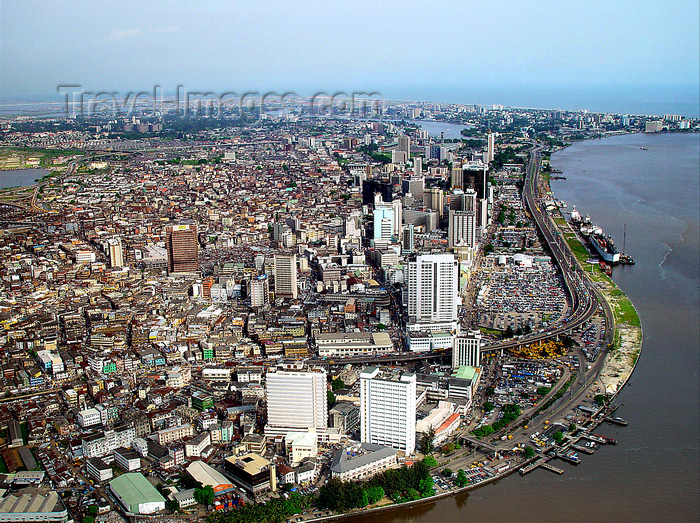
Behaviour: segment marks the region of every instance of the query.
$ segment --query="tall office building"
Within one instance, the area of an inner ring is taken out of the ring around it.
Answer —
[[[487,134],[487,163],[493,162],[495,154],[495,140],[496,134],[491,132]]]
[[[113,268],[118,268],[123,267],[124,263],[123,258],[123,250],[121,242],[119,239],[113,238],[115,239],[110,239],[108,243],[109,251],[110,266]]]
[[[398,145],[397,150],[405,153],[406,160],[410,159],[410,149],[411,145],[410,142],[410,137],[401,134],[398,138]]]
[[[416,374],[406,372],[400,375],[384,373],[375,367],[367,367],[360,373],[360,394],[361,442],[387,446],[404,451],[407,456],[412,454],[415,449],[416,409]]]
[[[413,160],[413,164],[414,176],[418,178],[422,177],[422,157],[420,156],[416,156]]]
[[[252,279],[250,283],[250,291],[251,307],[263,307],[269,303],[269,281],[268,276],[265,274]]]
[[[393,234],[396,238],[400,238],[402,229],[403,217],[403,206],[401,200],[395,200],[391,202],[393,218]]]
[[[403,251],[407,251],[410,252],[414,250],[415,240],[415,234],[414,225],[410,224],[403,227],[402,246]]]
[[[377,204],[373,212],[373,238],[376,240],[391,240],[394,229],[394,210],[391,204]]]
[[[452,254],[419,255],[415,261],[408,263],[407,277],[408,299],[409,330],[446,330],[450,331],[455,329],[458,316],[458,264]]]
[[[266,374],[267,420],[264,434],[273,435],[285,435],[291,432],[303,432],[307,431],[320,432],[327,430],[328,409],[327,404],[327,380],[326,371],[321,368],[306,368],[300,365],[293,365]]]
[[[424,190],[424,206],[428,209],[436,211],[438,215],[438,219],[442,219],[443,215],[444,198],[442,189],[438,188],[430,188]]]
[[[454,338],[452,365],[453,369],[463,366],[470,366],[475,367],[480,366],[481,356],[480,350],[481,344],[481,332],[471,330],[464,334],[460,334]]]
[[[463,165],[463,182],[461,188],[465,190],[471,188],[475,190],[478,199],[488,199],[489,193],[488,166],[482,162],[470,162]]]
[[[418,178],[414,177],[402,180],[402,190],[404,194],[411,193],[415,201],[423,201],[425,184],[425,179],[422,177]]]
[[[296,299],[298,295],[297,282],[297,273],[296,254],[275,254],[274,258],[275,262],[275,297],[280,297],[290,299]]]
[[[463,211],[449,210],[448,241],[448,248],[463,247],[475,247],[477,239],[477,230],[476,215],[474,211]]]
[[[168,269],[170,273],[195,272],[199,270],[198,255],[198,249],[197,226],[194,224],[182,224],[178,225],[170,225],[166,226],[166,244],[168,256]]]
[[[369,179],[364,181],[362,185],[363,201],[363,205],[369,205],[374,203],[375,192],[381,194],[382,200],[385,202],[390,202],[393,200],[392,185],[388,182],[380,180]]]
[[[463,189],[463,176],[462,161],[454,161],[452,165],[451,172],[451,187],[455,189]]]

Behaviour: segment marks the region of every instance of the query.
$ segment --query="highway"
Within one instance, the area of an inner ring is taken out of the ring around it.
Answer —
[[[599,296],[599,291],[585,278],[581,278],[577,273],[578,265],[563,238],[556,232],[556,228],[547,215],[537,190],[542,146],[534,143],[527,163],[525,182],[523,192],[523,204],[530,213],[536,225],[553,255],[555,264],[560,268],[573,312],[570,316],[547,331],[509,340],[486,345],[481,348],[482,353],[499,351],[551,339],[569,333],[587,321],[596,313],[599,303],[605,302]],[[376,364],[397,363],[446,358],[451,358],[451,349],[436,353],[402,353],[386,355],[374,355],[343,358],[318,359],[310,360],[309,363],[319,365],[348,364]],[[579,286],[586,286],[587,294],[581,295]],[[612,325],[612,315],[605,314],[608,318],[608,325]]]

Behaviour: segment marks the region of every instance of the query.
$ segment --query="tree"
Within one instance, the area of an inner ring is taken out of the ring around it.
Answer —
[[[594,400],[598,406],[602,407],[605,403],[607,398],[606,397],[604,394],[599,394],[594,396]]]
[[[423,497],[427,497],[435,495],[435,490],[433,486],[434,482],[432,477],[429,476],[419,481],[419,490],[422,496]]]
[[[417,500],[421,498],[421,493],[417,490],[413,488],[409,488],[407,492],[406,498],[408,501],[412,501]]]
[[[197,502],[206,506],[213,504],[215,495],[214,494],[213,488],[210,484],[202,488],[195,489],[194,494],[194,498]]]
[[[454,444],[452,443],[446,443],[442,448],[442,452],[445,454],[450,454],[455,451]]]
[[[430,456],[427,456],[422,460],[425,465],[430,468],[434,467],[438,465],[437,461],[434,457],[429,455]]]
[[[553,438],[557,444],[561,444],[564,438],[564,436],[562,432],[560,431],[557,432],[552,435]]]
[[[574,432],[577,430],[577,427],[575,423],[574,422],[570,423],[568,431],[573,433]]]
[[[427,432],[423,434],[423,435],[419,441],[419,448],[422,454],[426,455],[430,454],[433,450],[433,442],[435,434],[435,429],[431,426]]]
[[[491,412],[494,408],[495,407],[494,403],[488,401],[484,403],[482,407],[485,413],[486,412]]]
[[[455,481],[458,487],[463,487],[467,485],[468,483],[468,479],[466,474],[464,470],[463,469],[459,469]]]
[[[528,446],[526,446],[524,450],[524,454],[526,458],[530,458],[534,456],[535,456],[535,451],[532,447]]]
[[[542,395],[546,395],[550,390],[550,388],[548,387],[541,387],[537,388],[537,394]]]
[[[336,398],[332,391],[328,390],[330,391],[327,391],[327,401],[328,407],[329,409],[333,407],[336,401]]]
[[[514,336],[514,332],[513,328],[509,325],[504,332],[503,337],[504,339],[508,339],[513,337]]]
[[[486,392],[487,396],[493,396],[495,392],[495,388],[493,386],[489,386],[486,388]]]
[[[442,476],[443,476],[447,478],[451,477],[453,473],[451,469],[447,468],[446,468],[441,472]]]
[[[334,391],[345,388],[346,385],[345,385],[344,381],[340,378],[336,378],[331,381],[332,390]]]
[[[368,498],[369,504],[373,504],[381,500],[385,495],[384,489],[380,486],[373,486],[375,487],[370,487],[366,489],[367,494]]]

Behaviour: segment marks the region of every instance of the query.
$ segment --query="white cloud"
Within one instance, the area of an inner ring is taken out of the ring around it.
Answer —
[[[97,39],[101,41],[111,42],[127,40],[136,38],[151,34],[159,35],[170,34],[180,31],[178,26],[159,26],[145,31],[137,28],[125,29],[114,29],[105,37]]]
[[[112,41],[118,41],[138,37],[144,34],[140,29],[115,29],[103,40]]]

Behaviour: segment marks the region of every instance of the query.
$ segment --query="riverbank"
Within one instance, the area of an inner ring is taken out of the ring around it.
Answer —
[[[313,519],[305,520],[309,522],[326,521],[341,521],[346,519],[350,522],[356,516],[361,514],[364,517],[383,512],[404,508],[415,507],[478,489],[505,478],[520,470],[521,467],[525,466],[539,458],[540,456],[526,459],[519,463],[514,464],[511,468],[501,473],[497,473],[493,476],[478,483],[436,494],[432,496],[413,501],[401,503],[396,503],[392,502],[371,508],[365,509],[357,509],[341,514],[336,514]],[[386,498],[378,503],[386,502]]]
[[[600,297],[604,298],[607,315],[613,320],[613,339],[606,352],[604,365],[593,386],[593,394],[605,394],[612,398],[618,394],[629,380],[636,366],[642,351],[643,331],[639,315],[633,303],[606,273],[596,264],[591,264],[587,261],[593,256],[584,245],[582,240],[566,219],[560,209],[552,213],[552,219],[574,256],[579,268],[594,285]],[[555,197],[549,179],[545,179],[546,189]]]

